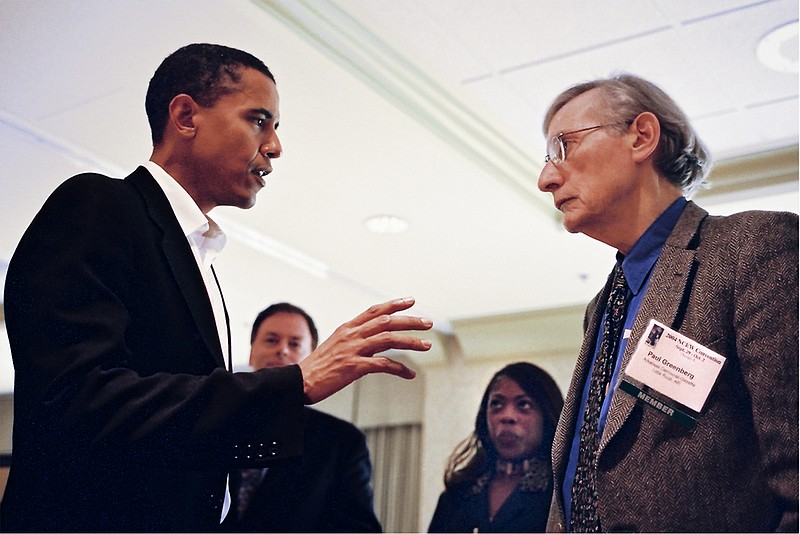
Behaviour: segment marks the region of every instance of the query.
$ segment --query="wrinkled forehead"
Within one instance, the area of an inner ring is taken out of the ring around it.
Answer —
[[[304,317],[298,314],[281,311],[269,316],[263,320],[257,331],[261,334],[275,334],[294,338],[311,339],[311,335],[309,327]]]
[[[254,69],[249,68],[245,68],[239,81],[234,86],[234,92],[244,93],[250,97],[265,104],[277,105],[279,98],[277,87],[273,80],[264,74]]]
[[[549,123],[545,125],[547,139],[561,133],[591,126],[601,121],[606,113],[604,104],[605,100],[601,88],[594,88],[572,98],[553,114]]]
[[[505,375],[499,375],[493,382],[489,390],[489,397],[495,395],[514,396],[526,394],[522,387],[518,383],[518,382],[509,376]]]

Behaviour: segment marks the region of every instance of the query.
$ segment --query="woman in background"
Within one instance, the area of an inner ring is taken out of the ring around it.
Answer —
[[[551,448],[556,424],[563,405],[563,397],[552,377],[540,368],[527,362],[518,362],[506,366],[494,375],[484,393],[475,422],[475,431],[457,446],[449,458],[444,477],[446,489],[441,495],[429,527],[429,532],[545,532],[552,492]]]

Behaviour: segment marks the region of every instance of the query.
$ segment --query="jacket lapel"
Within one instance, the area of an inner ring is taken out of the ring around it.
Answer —
[[[602,291],[589,303],[584,321],[584,336],[581,349],[577,360],[570,385],[565,398],[564,407],[556,428],[552,453],[552,462],[554,473],[554,489],[548,526],[548,531],[566,531],[564,502],[561,494],[568,459],[574,435],[574,431],[579,415],[581,398],[584,385],[590,373],[594,350],[594,342],[599,329],[604,309],[600,303],[604,303],[608,299],[611,283],[610,275]]]
[[[624,371],[631,359],[633,353],[650,320],[654,319],[678,330],[681,313],[689,296],[695,264],[695,251],[692,243],[707,212],[696,206],[693,202],[689,202],[669,237],[655,266],[646,292],[634,323],[629,341],[624,354],[621,369]],[[606,424],[599,446],[600,455],[609,442],[626,421],[636,404],[636,399],[630,395],[616,390],[612,399],[607,418]],[[626,378],[638,387],[643,387],[642,382]]]
[[[520,531],[519,527],[526,524],[531,521],[530,517],[539,513],[531,508],[536,499],[534,494],[516,489],[501,506],[491,524],[492,531],[497,532],[515,532]]]
[[[217,365],[224,367],[225,363],[213,311],[204,282],[191,249],[171,206],[159,185],[145,168],[139,167],[127,178],[139,191],[145,202],[151,220],[161,229],[163,236],[161,245],[177,284],[185,299],[202,338]]]
[[[591,371],[595,340],[599,330],[603,312],[603,306],[599,303],[606,302],[609,293],[611,280],[609,276],[606,286],[587,307],[587,314],[585,318],[583,342],[566,396],[564,406],[571,408],[563,411],[557,426],[555,440],[556,445],[553,449],[553,466],[561,480],[565,471],[573,437],[573,432],[579,416],[580,404],[584,385]]]

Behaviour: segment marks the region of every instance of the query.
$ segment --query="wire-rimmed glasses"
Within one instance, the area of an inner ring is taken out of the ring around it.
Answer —
[[[569,135],[598,129],[610,126],[615,126],[626,123],[624,122],[617,122],[592,126],[567,132],[562,132],[555,136],[551,137],[547,145],[547,155],[545,156],[544,163],[552,162],[555,166],[561,164],[567,157],[566,147],[563,140],[563,137]]]

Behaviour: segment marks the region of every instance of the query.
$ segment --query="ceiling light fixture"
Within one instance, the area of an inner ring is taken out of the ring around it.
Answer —
[[[767,67],[778,72],[791,73],[798,73],[798,22],[794,21],[776,28],[765,35],[758,43],[756,53],[758,60]]]
[[[397,216],[391,215],[383,214],[372,216],[365,220],[365,224],[370,231],[377,234],[398,234],[406,231],[409,225],[407,221]]]

